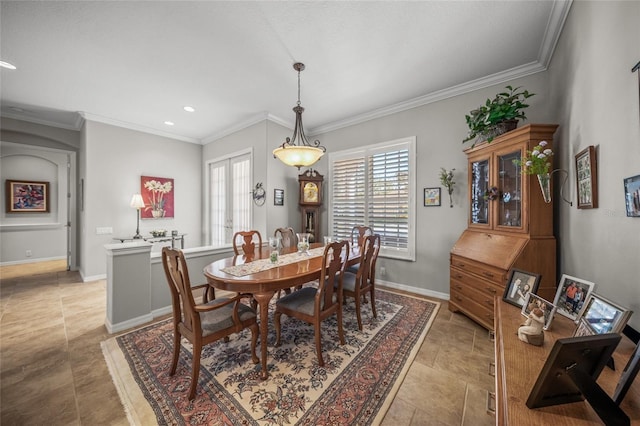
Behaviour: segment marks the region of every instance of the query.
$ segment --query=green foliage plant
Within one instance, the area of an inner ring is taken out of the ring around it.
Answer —
[[[442,167],[439,175],[441,184],[446,188],[449,195],[450,207],[453,207],[452,196],[453,191],[455,183],[454,179],[453,172],[455,168],[448,171]]]
[[[510,86],[506,86],[507,91],[498,93],[493,100],[487,99],[485,104],[465,115],[466,122],[470,131],[462,143],[481,137],[486,138],[487,142],[491,142],[496,135],[500,134],[500,128],[505,122],[521,120],[526,120],[524,109],[530,106],[524,102],[535,94],[525,90],[521,90],[521,87],[514,87]]]

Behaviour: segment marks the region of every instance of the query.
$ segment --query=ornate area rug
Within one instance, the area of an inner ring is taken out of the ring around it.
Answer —
[[[187,399],[191,367],[191,346],[184,338],[176,375],[169,376],[172,354],[172,326],[169,319],[102,342],[103,352],[131,424],[140,425],[158,424],[167,425],[201,424],[206,425],[367,425],[380,423],[390,405],[423,341],[439,307],[438,303],[376,289],[377,320],[372,318],[369,302],[362,307],[363,331],[358,330],[353,299],[348,299],[344,309],[345,346],[339,344],[335,317],[324,322],[322,328],[324,367],[318,367],[312,326],[282,315],[282,345],[274,348],[275,334],[271,317],[268,344],[269,379],[260,380],[260,364],[254,365],[250,357],[250,331],[231,336],[230,342],[219,341],[203,348],[201,367],[196,397],[192,402]]]

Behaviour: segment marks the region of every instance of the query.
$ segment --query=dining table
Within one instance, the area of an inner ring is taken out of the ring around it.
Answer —
[[[253,256],[239,255],[214,261],[206,266],[203,271],[209,286],[219,289],[251,295],[258,305],[259,311],[259,322],[261,353],[261,378],[265,380],[268,376],[267,363],[267,345],[269,304],[276,292],[297,287],[320,278],[321,274],[324,245],[320,243],[310,244],[308,251],[300,251],[295,248],[280,249],[277,259],[274,263],[271,257],[272,251],[267,247],[260,247],[255,251]],[[351,247],[346,261],[348,266],[358,263],[360,259],[358,247]]]

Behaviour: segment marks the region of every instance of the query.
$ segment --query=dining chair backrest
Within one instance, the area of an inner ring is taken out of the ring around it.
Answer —
[[[323,254],[323,261],[326,268],[325,273],[321,274],[319,281],[316,303],[316,312],[326,311],[336,304],[342,305],[342,284],[346,262],[350,253],[349,242],[345,240],[331,243],[325,246]]]
[[[243,254],[249,256],[254,256],[256,252],[256,247],[260,250],[262,246],[262,241],[261,234],[256,230],[252,230],[248,231],[240,231],[235,233],[233,239],[233,247],[235,255]]]
[[[183,327],[192,332],[200,329],[200,317],[195,310],[196,305],[191,288],[190,280],[186,261],[181,250],[164,247],[162,253],[163,266],[171,292],[174,326],[182,321]]]
[[[375,278],[375,272],[376,264],[379,253],[381,246],[381,239],[380,234],[374,234],[374,248],[371,261],[369,277],[370,282],[374,284]]]
[[[371,227],[367,226],[353,226],[351,233],[351,245],[362,247],[364,245],[363,241],[366,236],[373,235],[373,231]]]
[[[375,251],[376,251],[376,240],[379,240],[379,235],[370,235],[363,237],[363,244],[360,248],[360,264],[356,276],[360,287],[362,288],[368,285],[371,275],[371,269]]]
[[[283,228],[277,228],[274,233],[274,237],[280,237],[281,243],[282,248],[293,248],[297,247],[296,234],[292,227],[285,227]]]

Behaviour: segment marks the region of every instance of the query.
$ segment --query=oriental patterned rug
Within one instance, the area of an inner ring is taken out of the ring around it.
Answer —
[[[372,319],[369,302],[362,307],[363,331],[358,330],[353,299],[348,299],[344,309],[345,346],[339,345],[335,318],[324,321],[322,327],[324,367],[318,367],[312,326],[282,315],[282,345],[274,348],[275,334],[271,317],[268,344],[269,379],[260,381],[260,364],[254,366],[249,355],[250,330],[231,336],[230,342],[218,341],[203,348],[200,376],[195,400],[187,400],[191,366],[191,346],[184,338],[176,375],[169,376],[172,354],[172,326],[169,319],[102,342],[103,353],[131,424],[138,425],[158,424],[175,425],[195,424],[210,425],[367,425],[380,423],[395,396],[437,313],[439,303],[384,291],[376,290],[376,304],[378,319]]]

